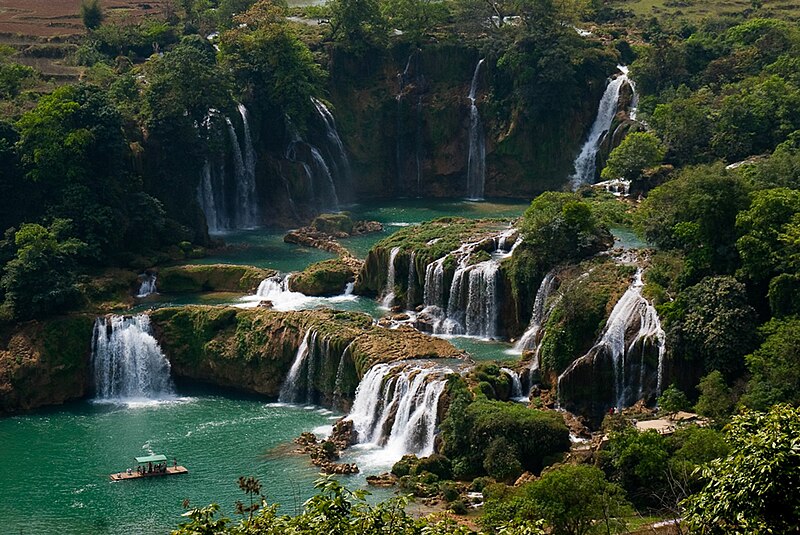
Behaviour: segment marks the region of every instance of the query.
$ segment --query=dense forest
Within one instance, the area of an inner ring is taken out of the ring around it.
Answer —
[[[537,289],[558,269],[561,299],[544,318],[535,357],[527,349],[513,368],[519,372],[535,358],[537,383],[526,404],[512,402],[512,376],[498,363],[481,363],[444,381],[434,454],[404,457],[390,470],[404,496],[376,504],[327,476],[298,515],[287,516],[263,496],[261,481],[240,478],[244,497],[231,521],[215,505],[189,509],[173,533],[442,533],[553,534],[626,533],[780,534],[800,530],[800,445],[800,12],[755,1],[728,11],[721,2],[666,2],[661,14],[639,12],[641,2],[589,0],[337,0],[298,8],[273,0],[179,0],[158,16],[129,20],[111,17],[99,0],[81,1],[85,35],[74,38],[67,60],[81,69],[79,80],[57,81],[24,64],[15,48],[0,44],[0,339],[3,383],[14,385],[14,338],[23,328],[57,326],[57,353],[85,352],[69,339],[70,319],[107,313],[132,300],[139,272],[168,269],[224,247],[224,230],[260,227],[295,228],[349,203],[378,199],[468,197],[460,188],[470,172],[472,149],[462,135],[474,122],[455,115],[480,112],[486,137],[486,195],[533,200],[514,226],[519,236],[502,268],[501,335],[518,340],[536,312]],[[376,245],[363,263],[335,277],[338,288],[355,277],[355,293],[373,297],[386,286],[398,303],[429,304],[413,277],[427,281],[426,267],[437,263],[451,281],[458,268],[451,254],[486,229],[454,219],[399,231]],[[663,329],[656,387],[645,384],[645,343],[638,394],[616,410],[579,372],[616,382],[602,371],[573,372],[581,355],[590,355],[631,279],[638,277],[641,301],[651,306]],[[204,344],[180,336],[176,351],[210,352],[215,330],[235,329],[236,347],[268,343],[242,328],[243,316],[155,313],[152,320],[165,337],[192,323]],[[589,183],[575,182],[572,166],[607,84],[625,77],[619,110],[592,165]],[[613,228],[632,229],[645,244],[633,265],[608,260]],[[668,434],[638,430],[636,420],[691,412],[703,424],[680,426]],[[598,448],[576,451],[556,400],[596,434]],[[411,499],[441,499],[443,514],[417,518],[408,511]],[[374,328],[338,313],[316,327],[350,330]],[[354,336],[338,343],[342,363],[349,344],[359,379],[367,375]],[[315,151],[327,142],[343,154],[325,154],[327,181],[317,179]],[[250,193],[231,189],[233,172],[250,177]],[[491,261],[491,253],[478,247],[464,265]],[[472,512],[467,493],[482,493],[480,513]],[[329,271],[306,272],[309,287]],[[394,277],[396,254],[407,270]],[[331,137],[334,114],[342,135]],[[253,154],[238,148],[246,136]]]

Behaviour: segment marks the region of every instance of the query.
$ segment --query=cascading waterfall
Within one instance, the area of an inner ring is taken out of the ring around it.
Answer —
[[[412,308],[416,298],[415,292],[416,284],[416,264],[415,266],[416,254],[414,250],[410,253],[407,283],[406,308],[410,310]]]
[[[156,284],[157,280],[157,275],[153,273],[145,273],[139,276],[142,280],[137,295],[138,298],[142,298],[157,293],[157,288]]]
[[[255,176],[256,156],[252,141],[247,109],[241,102],[237,107],[243,123],[244,136],[243,167],[241,176],[237,176],[237,186],[236,191],[237,197],[236,228],[251,228],[258,225],[258,207],[256,193],[256,181]]]
[[[305,334],[300,346],[299,346],[289,372],[281,387],[279,395],[279,401],[286,403],[294,403],[298,401],[301,396],[301,377],[304,366],[309,355],[309,341],[312,347],[315,345],[317,332],[309,329]]]
[[[531,366],[537,370],[539,366],[538,359],[538,346],[541,340],[542,329],[551,311],[557,303],[559,299],[548,300],[558,286],[558,282],[555,270],[551,270],[544,277],[537,291],[534,303],[531,319],[527,329],[517,342],[513,348],[515,352],[521,353],[525,351],[536,350]]]
[[[325,127],[325,133],[327,142],[331,149],[331,156],[332,167],[335,171],[339,186],[350,187],[352,182],[352,175],[350,163],[342,141],[338,132],[333,114],[330,111],[320,100],[313,97],[311,99]]]
[[[203,164],[202,175],[197,192],[197,199],[205,215],[209,231],[214,232],[236,229],[253,228],[259,224],[259,215],[255,176],[256,162],[256,155],[252,140],[247,109],[243,104],[237,104],[237,108],[242,120],[243,134],[243,144],[241,143],[235,127],[230,118],[224,117],[229,140],[228,146],[233,163],[233,176],[229,178],[226,169],[224,155],[217,155],[209,161],[208,157]],[[214,124],[214,117],[223,117],[218,110],[210,109],[202,125],[206,130],[210,130]]]
[[[126,317],[114,315],[97,319],[94,324],[92,347],[92,363],[97,400],[158,400],[174,397],[174,388],[170,374],[170,364],[151,332],[149,316],[141,314],[131,317]]]
[[[300,163],[303,167],[308,180],[309,190],[319,209],[327,209],[338,210],[339,200],[335,182],[328,165],[317,147],[303,140],[287,116],[287,128],[291,135],[291,140],[285,151],[285,158],[290,161]],[[307,151],[297,150],[305,146]],[[327,192],[327,196],[323,195],[323,190]],[[309,161],[303,160],[308,155]]]
[[[609,82],[599,104],[597,115],[586,140],[574,164],[574,172],[570,179],[574,189],[583,184],[593,183],[596,175],[596,156],[604,134],[608,131],[617,112],[621,87],[628,80],[627,73],[627,67],[617,66],[622,74]]]
[[[504,367],[499,370],[507,375],[511,378],[512,384],[511,398],[520,400],[524,398],[523,393],[521,380],[519,374],[513,370]]]
[[[495,338],[497,333],[499,270],[499,263],[493,259],[468,266],[469,255],[461,261],[455,272],[451,286],[445,318],[434,325],[434,334],[459,335],[475,336],[488,339]]]
[[[480,69],[485,60],[481,58],[475,68],[468,97],[471,103],[470,114],[469,147],[467,171],[467,199],[472,200],[480,200],[484,199],[485,175],[485,135],[478,108],[476,104],[476,95]]]
[[[360,443],[368,443],[385,447],[386,452],[395,458],[411,452],[424,457],[433,453],[439,401],[446,384],[446,377],[451,371],[446,369],[414,363],[382,363],[370,368],[359,384],[351,411],[347,418],[352,420]]]
[[[385,295],[381,302],[382,306],[386,308],[391,308],[393,305],[395,297],[395,260],[400,250],[399,246],[391,249],[388,262],[387,281]]]
[[[396,146],[397,188],[402,191],[408,169],[406,158],[407,151],[404,146],[403,102],[410,93],[417,92],[417,97],[415,108],[414,155],[414,169],[417,193],[419,195],[421,191],[422,161],[422,154],[424,149],[422,123],[423,96],[420,86],[425,82],[419,70],[419,50],[413,50],[409,55],[403,72],[398,73],[399,89],[395,98],[397,103],[396,134]],[[413,85],[412,91],[406,90]]]
[[[425,308],[429,309],[433,307],[440,310],[444,309],[444,263],[447,257],[445,256],[433,262],[429,263],[426,267],[425,281],[423,303]]]
[[[621,409],[633,403],[642,397],[646,380],[645,361],[647,344],[656,345],[658,362],[656,372],[656,381],[655,396],[660,395],[662,386],[663,362],[666,351],[665,344],[666,337],[655,309],[642,295],[642,270],[638,269],[630,286],[615,305],[606,323],[606,327],[595,346],[585,355],[574,361],[558,378],[559,398],[561,394],[562,384],[581,366],[594,363],[602,356],[610,357],[614,381],[614,400],[616,408]],[[635,350],[641,351],[640,360],[633,362]],[[631,373],[635,364],[640,369],[638,374]]]

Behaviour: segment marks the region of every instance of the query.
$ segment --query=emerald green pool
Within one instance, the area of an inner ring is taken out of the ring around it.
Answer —
[[[0,419],[0,443],[3,447],[0,468],[0,510],[6,534],[114,534],[167,533],[181,521],[182,503],[187,498],[195,507],[217,501],[225,513],[233,515],[235,501],[244,497],[236,483],[239,477],[252,475],[260,479],[269,502],[280,503],[282,512],[294,514],[313,493],[313,482],[319,476],[306,457],[291,453],[291,440],[302,432],[330,424],[337,415],[323,409],[269,404],[261,400],[197,391],[185,398],[139,406],[107,405],[83,401],[58,408]],[[189,468],[189,474],[142,480],[111,482],[108,474],[133,466],[133,457],[152,452],[161,453]],[[350,487],[364,486],[363,474],[341,478]],[[387,497],[385,489],[374,498]]]

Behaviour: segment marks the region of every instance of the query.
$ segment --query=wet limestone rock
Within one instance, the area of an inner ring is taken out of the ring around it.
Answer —
[[[346,257],[322,261],[310,265],[302,271],[289,278],[288,285],[291,291],[300,292],[309,296],[330,296],[342,294],[347,284],[354,281],[356,275],[361,268],[362,262],[352,257]]]
[[[0,334],[0,414],[32,409],[38,407],[57,404],[82,397],[87,393],[90,384],[89,367],[94,317],[86,315],[75,315],[28,322],[5,329]]]
[[[160,293],[189,293],[223,291],[232,292],[253,293],[257,288],[261,281],[277,274],[274,270],[263,269],[250,266],[223,264],[212,264],[210,265],[187,265],[166,267],[158,270],[157,286]]]

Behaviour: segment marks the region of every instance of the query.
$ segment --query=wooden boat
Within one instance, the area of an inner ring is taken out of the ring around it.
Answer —
[[[168,466],[166,455],[151,455],[142,457],[134,457],[138,467],[134,469],[129,468],[125,471],[109,475],[112,481],[117,481],[171,475],[184,474],[188,473],[188,469],[183,466],[179,466],[174,459],[172,466]]]

